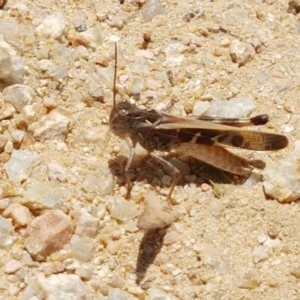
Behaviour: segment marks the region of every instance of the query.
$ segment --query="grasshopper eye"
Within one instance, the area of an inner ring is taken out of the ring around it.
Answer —
[[[128,110],[122,109],[118,112],[120,114],[118,115],[124,116],[128,115]]]

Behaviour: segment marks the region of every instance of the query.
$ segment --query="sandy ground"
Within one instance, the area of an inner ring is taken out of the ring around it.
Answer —
[[[85,209],[99,218],[99,231],[95,238],[97,248],[88,262],[75,262],[91,271],[91,275],[83,280],[89,291],[82,299],[167,299],[300,299],[300,235],[299,226],[300,212],[298,203],[282,204],[265,196],[262,182],[258,182],[248,188],[237,183],[216,185],[220,192],[217,196],[209,186],[199,183],[201,177],[188,170],[186,178],[175,187],[173,209],[179,218],[170,228],[144,232],[135,226],[142,209],[145,198],[163,199],[168,190],[169,176],[152,160],[136,161],[133,173],[136,178],[129,203],[133,205],[135,211],[131,220],[121,220],[112,213],[107,202],[125,194],[124,179],[119,167],[130,153],[126,142],[112,135],[107,124],[112,102],[112,81],[114,58],[114,46],[110,39],[111,35],[118,36],[119,85],[123,85],[123,98],[128,99],[130,94],[140,94],[139,103],[148,108],[161,107],[176,98],[172,113],[189,114],[197,101],[238,97],[253,99],[255,106],[252,114],[268,113],[271,119],[265,130],[286,134],[290,145],[282,151],[265,153],[243,152],[247,157],[261,159],[268,165],[275,165],[277,160],[289,156],[299,138],[299,117],[298,108],[300,66],[299,17],[297,9],[289,9],[288,0],[268,1],[191,1],[169,0],[161,1],[166,12],[145,23],[143,15],[147,5],[140,1],[80,1],[63,1],[27,0],[20,3],[8,1],[7,6],[11,8],[2,14],[1,19],[31,26],[32,34],[29,30],[22,39],[6,38],[22,59],[25,66],[24,82],[37,92],[36,101],[42,101],[46,97],[54,97],[56,107],[71,119],[72,127],[63,142],[67,145],[67,151],[57,152],[53,141],[38,142],[31,138],[21,145],[22,149],[39,149],[45,163],[54,160],[73,172],[75,178],[61,184],[72,194],[65,209],[70,217],[76,216],[76,211]],[[23,272],[8,274],[1,271],[1,299],[30,299],[24,293],[30,281],[34,281],[38,274],[45,272],[45,266],[54,260],[53,256],[46,261],[24,266]],[[35,29],[45,17],[57,11],[63,12],[66,27],[61,37],[51,40],[35,35]],[[230,55],[230,45],[235,39],[254,46],[256,54],[243,66],[238,66]],[[51,58],[66,76],[49,76],[41,70],[41,54],[48,46]],[[97,37],[91,44],[76,36],[75,27],[81,25],[95,29],[92,37]],[[83,181],[90,176],[99,180],[99,188],[83,188]],[[26,251],[21,245],[26,229],[17,232],[19,252]],[[10,255],[7,248],[3,253],[2,264],[21,255]],[[178,42],[184,49],[176,56],[169,48]],[[29,179],[37,181],[44,170],[40,166]],[[149,45],[142,51],[144,34],[152,36]],[[192,169],[195,162],[183,159],[182,168]],[[113,288],[120,289],[120,295],[114,298],[110,293]],[[59,272],[64,274],[76,272],[66,267]],[[61,263],[72,255],[60,254]],[[39,295],[38,299],[51,298],[51,291],[44,296]],[[172,73],[172,86],[166,77]],[[112,187],[105,189],[106,179]],[[170,61],[165,60],[169,52]]]

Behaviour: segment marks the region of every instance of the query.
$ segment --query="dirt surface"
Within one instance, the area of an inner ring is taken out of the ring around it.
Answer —
[[[1,250],[3,267],[13,259],[20,261],[22,267],[14,271],[1,271],[0,299],[30,299],[34,295],[39,299],[54,299],[52,291],[32,292],[32,283],[41,275],[78,274],[88,291],[85,295],[76,295],[74,299],[179,299],[300,299],[300,234],[299,228],[300,211],[298,203],[282,204],[265,196],[262,180],[249,187],[239,184],[217,184],[214,191],[210,185],[201,183],[201,176],[192,170],[195,161],[177,157],[180,170],[186,175],[174,189],[173,213],[178,219],[169,228],[145,232],[137,228],[136,223],[144,208],[144,201],[164,201],[169,188],[170,175],[152,160],[138,157],[133,174],[136,180],[127,206],[124,197],[126,191],[122,169],[129,154],[127,143],[112,134],[107,124],[112,104],[112,88],[114,57],[114,46],[110,36],[118,36],[118,77],[119,93],[127,100],[133,95],[137,104],[145,108],[161,108],[175,99],[171,113],[183,115],[191,113],[196,102],[238,97],[253,99],[255,106],[252,114],[267,113],[271,121],[263,128],[268,131],[286,134],[289,140],[289,147],[277,152],[241,152],[248,158],[262,159],[268,165],[275,165],[277,160],[290,156],[299,137],[299,116],[300,28],[297,1],[290,5],[287,0],[267,1],[189,1],[171,0],[161,1],[165,11],[146,23],[144,14],[147,9],[147,1],[79,1],[26,0],[21,2],[9,1],[0,16],[0,22],[11,22],[24,31],[19,35],[0,24],[0,32],[21,58],[25,67],[23,82],[35,90],[34,102],[48,109],[37,109],[41,117],[54,108],[70,119],[70,126],[65,137],[48,138],[34,138],[35,130],[29,131],[19,148],[39,152],[41,161],[21,187],[25,191],[32,182],[50,181],[44,173],[49,162],[57,161],[68,173],[66,180],[56,180],[56,184],[69,192],[67,199],[59,209],[68,215],[76,227],[76,217],[85,210],[99,220],[98,230],[93,239],[96,243],[95,249],[87,262],[76,259],[68,244],[62,250],[50,255],[43,261],[28,263],[22,259],[25,252],[24,241],[28,225],[14,230],[15,244]],[[58,37],[47,37],[42,33],[37,34],[36,29],[46,16],[61,11],[66,26]],[[247,43],[255,49],[253,57],[239,65],[230,54],[230,47],[235,40]],[[44,68],[41,60],[46,58],[55,63],[54,69]],[[125,204],[118,206],[119,212],[114,211],[115,199],[121,199]],[[33,218],[44,212],[30,208]],[[167,212],[155,221],[162,222],[170,216]],[[62,267],[58,269],[48,267],[59,262]],[[90,275],[84,275],[81,268],[88,270]],[[91,36],[83,37],[86,28]],[[8,155],[2,157],[2,162],[10,159]]]

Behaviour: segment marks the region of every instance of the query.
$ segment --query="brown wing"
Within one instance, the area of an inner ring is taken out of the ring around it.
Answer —
[[[184,142],[191,142],[214,145],[215,144],[219,144],[253,150],[265,151],[272,150],[277,150],[285,148],[288,144],[288,140],[285,136],[278,134],[248,130],[226,125],[218,124],[202,120],[180,117],[175,116],[163,113],[161,123],[154,128],[160,130],[167,134],[168,131],[174,135],[174,131],[178,132],[176,137]]]

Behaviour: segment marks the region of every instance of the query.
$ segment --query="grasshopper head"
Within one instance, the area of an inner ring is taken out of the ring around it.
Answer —
[[[114,103],[114,105],[111,112],[109,120],[109,125],[111,129],[114,133],[115,134],[123,138],[124,137],[128,136],[130,134],[131,126],[131,112],[134,106],[126,101],[123,101],[118,103]]]

